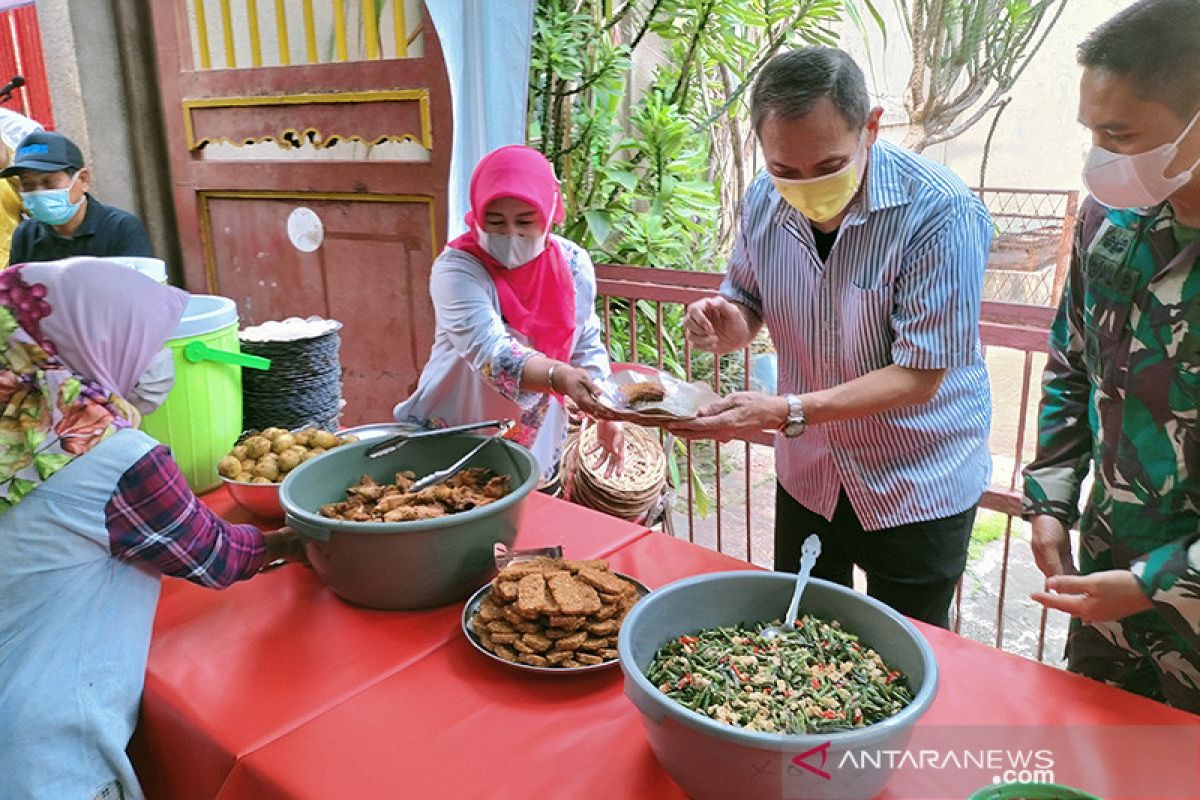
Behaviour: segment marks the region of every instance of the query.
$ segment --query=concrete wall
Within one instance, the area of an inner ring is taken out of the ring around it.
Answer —
[[[1011,92],[1012,100],[1000,119],[990,152],[987,179],[988,186],[1040,189],[1083,189],[1080,175],[1090,142],[1087,131],[1076,122],[1080,70],[1075,61],[1076,46],[1091,30],[1129,4],[1127,0],[1070,0],[1055,27]],[[874,31],[866,42],[853,26],[843,25],[841,47],[852,53],[863,67],[876,98],[885,109],[886,137],[899,142],[905,135],[907,119],[903,104],[903,92],[911,71],[911,47],[894,12],[886,18],[888,34],[886,48],[882,36]],[[924,154],[951,167],[970,185],[977,185],[984,143],[992,118],[990,114],[960,137],[926,150]]]

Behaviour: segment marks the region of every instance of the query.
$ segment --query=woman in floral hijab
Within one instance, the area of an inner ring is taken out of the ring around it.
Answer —
[[[84,258],[17,266],[0,272],[0,601],[0,774],[13,797],[142,797],[125,750],[135,724],[160,579],[164,573],[216,588],[253,576],[267,560],[294,546],[293,535],[223,522],[197,501],[164,447],[137,429],[141,414],[127,398],[142,396],[148,367],[162,360],[163,346],[180,319],[189,297],[113,262]]]

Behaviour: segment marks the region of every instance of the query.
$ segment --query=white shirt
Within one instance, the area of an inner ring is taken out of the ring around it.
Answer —
[[[423,370],[415,393],[394,408],[395,420],[437,427],[503,418],[514,418],[520,425],[511,438],[530,448],[540,466],[544,480],[553,476],[565,442],[568,421],[561,404],[545,393],[519,390],[523,367],[537,352],[530,347],[526,338],[503,322],[496,286],[481,261],[464,251],[448,248],[434,262],[430,282],[437,327],[429,360]],[[575,291],[575,335],[570,364],[587,369],[594,378],[609,376],[611,368],[595,309],[596,283],[591,257],[584,249],[564,238],[555,236],[571,275]]]

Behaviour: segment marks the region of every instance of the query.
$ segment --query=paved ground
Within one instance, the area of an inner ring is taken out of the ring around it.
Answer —
[[[1005,516],[981,511],[975,530],[976,539],[964,578],[960,619],[961,631],[965,636],[994,645],[999,631],[1005,650],[1036,658],[1040,655],[1047,663],[1061,664],[1067,617],[1056,612],[1047,617],[1044,634],[1041,607],[1028,598],[1029,593],[1041,587],[1043,580],[1033,561],[1028,542],[1028,526],[1020,520],[1014,520],[1008,537],[1004,535]],[[701,517],[693,498],[690,525],[686,490],[680,492],[673,517],[676,535],[769,568],[773,560],[774,480],[773,449],[759,445],[747,446],[741,443],[721,447],[720,512],[718,515],[714,449],[708,444],[693,445],[693,465],[708,488],[712,509],[707,517]],[[1026,382],[1026,361],[1024,353],[993,348],[987,358],[992,385],[993,421],[991,440],[994,485],[1011,485],[1022,412],[1022,390]],[[1036,405],[1044,356],[1031,359],[1028,383],[1033,399],[1025,410],[1023,461],[1032,457],[1036,432]],[[1005,586],[1003,610],[1000,606],[1001,585]]]

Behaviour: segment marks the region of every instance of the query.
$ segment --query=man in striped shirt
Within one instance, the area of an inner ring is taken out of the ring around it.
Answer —
[[[763,69],[752,95],[752,117],[766,164],[744,199],[740,231],[720,295],[691,305],[684,324],[692,346],[723,354],[746,346],[766,322],[778,352],[780,397],[751,392],[734,394],[705,409],[698,420],[671,427],[682,436],[723,440],[765,429],[778,431],[775,569],[796,571],[802,539],[815,532],[823,544],[813,575],[850,586],[855,564],[866,570],[869,593],[907,615],[946,627],[953,592],[963,570],[977,503],[990,478],[988,381],[978,338],[979,297],[993,227],[985,209],[953,172],[877,138],[882,108],[871,108],[862,72],[848,55],[834,48],[809,47],[776,56]]]

